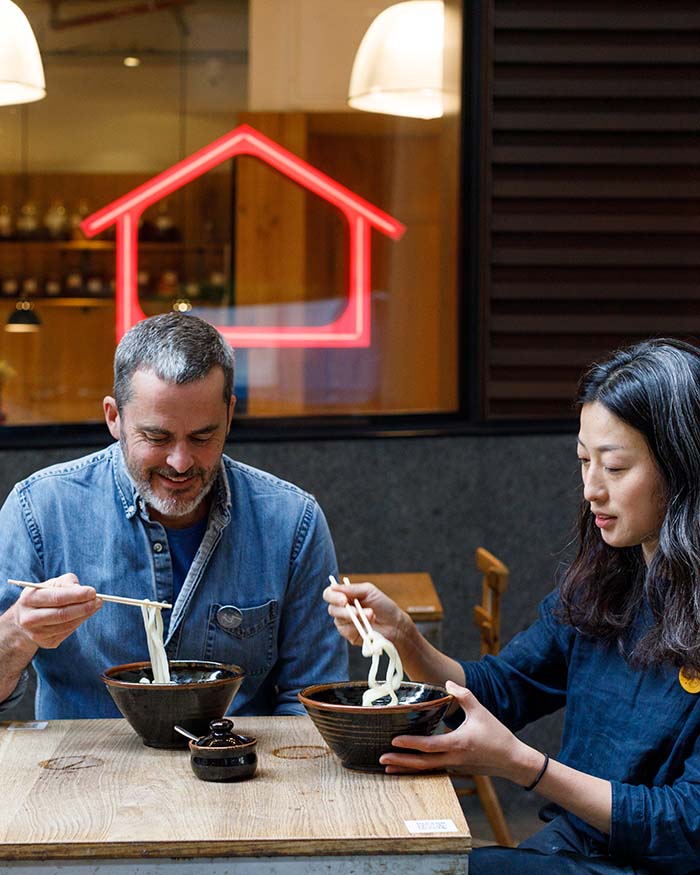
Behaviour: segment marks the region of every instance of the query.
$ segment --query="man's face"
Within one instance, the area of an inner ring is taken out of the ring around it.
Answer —
[[[233,397],[228,407],[223,398],[224,372],[217,366],[202,379],[184,384],[167,383],[148,371],[136,371],[131,382],[131,396],[119,415],[114,398],[105,398],[104,405],[106,421],[112,435],[120,441],[128,471],[150,509],[152,518],[176,529],[192,525],[204,516],[208,509],[206,498],[218,474],[221,457],[235,402]]]

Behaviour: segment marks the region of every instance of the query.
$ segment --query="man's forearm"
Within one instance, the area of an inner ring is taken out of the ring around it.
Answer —
[[[15,621],[15,614],[16,606],[12,605],[4,614],[0,615],[0,665],[2,669],[0,676],[0,703],[8,698],[16,687],[24,670],[31,661],[39,648],[27,637]]]

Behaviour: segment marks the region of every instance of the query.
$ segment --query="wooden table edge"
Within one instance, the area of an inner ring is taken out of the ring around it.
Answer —
[[[336,839],[308,840],[225,840],[169,842],[106,842],[20,844],[6,843],[0,844],[0,861],[47,861],[91,859],[134,859],[218,857],[252,857],[325,856],[413,854],[468,854],[472,847],[471,837],[463,835],[414,836],[408,835],[384,839],[372,838],[354,838],[351,842]]]

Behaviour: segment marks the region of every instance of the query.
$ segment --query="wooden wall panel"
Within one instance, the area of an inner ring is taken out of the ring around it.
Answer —
[[[559,0],[494,0],[488,7],[492,51],[485,54],[490,95],[485,108],[487,162],[482,214],[487,230],[482,291],[485,315],[482,337],[485,373],[482,413],[486,418],[570,417],[577,378],[585,364],[620,345],[661,334],[700,340],[700,8],[697,3]]]

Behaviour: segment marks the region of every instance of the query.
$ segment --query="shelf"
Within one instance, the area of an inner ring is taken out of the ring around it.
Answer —
[[[29,247],[37,250],[43,248],[67,251],[114,251],[116,246],[114,241],[93,240],[87,241],[61,241],[29,240],[25,241],[15,240],[9,241],[0,241],[0,254],[4,249]],[[230,242],[191,244],[186,244],[179,242],[169,242],[139,241],[139,251],[151,252],[164,251],[201,252],[207,251],[219,252],[230,246]]]
[[[78,307],[83,308],[87,307],[98,308],[110,307],[115,305],[115,301],[113,297],[101,296],[88,297],[36,296],[32,296],[28,299],[38,307]],[[20,298],[7,296],[0,299],[6,303],[13,306]]]

